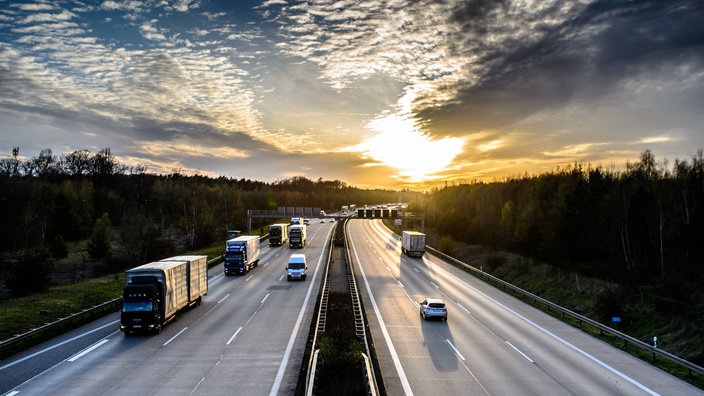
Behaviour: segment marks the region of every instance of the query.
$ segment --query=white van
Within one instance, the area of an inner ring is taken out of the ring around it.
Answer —
[[[287,274],[287,280],[290,281],[295,279],[299,279],[305,281],[306,277],[307,264],[306,263],[306,258],[304,254],[292,254],[289,259],[288,265],[286,266]]]

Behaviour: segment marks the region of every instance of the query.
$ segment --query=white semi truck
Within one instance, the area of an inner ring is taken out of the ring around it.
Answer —
[[[177,256],[139,266],[125,272],[125,288],[123,294],[123,304],[121,312],[120,328],[126,335],[133,332],[147,332],[158,333],[162,327],[171,321],[179,311],[193,305],[199,305],[203,295],[208,294],[207,261],[207,256]]]
[[[402,231],[402,252],[407,255],[413,257],[422,257],[425,252],[425,234],[415,231]]]

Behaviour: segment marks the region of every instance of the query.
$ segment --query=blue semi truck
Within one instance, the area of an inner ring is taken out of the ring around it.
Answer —
[[[248,272],[253,268],[257,266],[260,258],[260,241],[258,236],[242,236],[226,241],[224,260],[224,275],[237,274],[244,274]]]

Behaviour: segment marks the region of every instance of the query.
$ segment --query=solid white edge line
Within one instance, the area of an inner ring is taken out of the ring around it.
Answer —
[[[462,361],[466,361],[466,359],[464,357],[449,339],[445,339],[446,342],[454,352]]]
[[[73,362],[77,360],[85,355],[101,346],[109,341],[108,339],[104,339],[87,348],[73,356],[68,359],[66,361]]]
[[[283,357],[280,364],[274,383],[270,392],[270,396],[274,396],[277,395],[281,385],[293,346],[296,336],[298,332],[309,300],[311,295],[314,284],[321,266],[324,256],[322,253],[320,256],[307,292],[294,327],[290,337]],[[325,242],[329,241],[334,227],[331,227],[326,237]]]
[[[163,344],[162,345],[162,346],[166,346],[167,345],[175,339],[181,334],[189,328],[187,327],[184,328],[176,334]]]
[[[238,334],[242,329],[242,327],[239,327],[237,330],[231,337],[227,342],[226,345],[230,345],[233,340],[235,339]]]
[[[410,384],[401,364],[400,360],[384,322],[372,292],[367,278],[358,256],[355,245],[351,239],[350,243],[360,270],[368,294],[374,311],[378,321],[385,340],[389,348],[391,356],[403,387],[405,394],[409,396],[413,394]]]
[[[7,368],[34,357],[49,351],[53,349],[68,343],[74,341],[87,335],[113,325],[120,322],[117,320],[104,325],[97,328],[64,341],[34,353],[23,358],[7,364],[0,367],[0,371]]]

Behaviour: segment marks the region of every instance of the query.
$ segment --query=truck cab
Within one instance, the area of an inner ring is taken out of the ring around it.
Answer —
[[[306,258],[304,254],[292,254],[286,267],[288,281],[295,280],[300,280],[305,281],[306,277],[306,273],[307,267]]]
[[[123,294],[123,304],[121,312],[120,330],[127,334],[134,332],[150,332],[157,333],[161,331],[163,320],[163,313],[160,295],[161,289],[158,282],[155,280],[151,283],[145,283],[131,284],[126,286]]]

